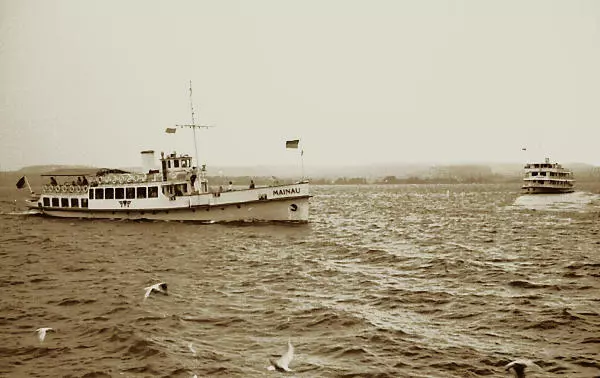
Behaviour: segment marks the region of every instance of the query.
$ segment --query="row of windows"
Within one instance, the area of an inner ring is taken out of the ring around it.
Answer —
[[[549,168],[559,168],[559,164],[555,163],[549,164],[551,163],[542,163],[540,164],[526,164],[524,168],[526,169],[530,169]]]
[[[569,173],[559,172],[548,172],[550,177],[566,177],[571,175]],[[547,172],[539,172],[539,176],[547,176]],[[531,172],[531,176],[538,176],[538,172]]]
[[[531,180],[530,183],[546,184],[550,184],[562,186],[572,186],[572,183],[568,182],[557,181],[553,181],[545,180],[547,181],[541,180]]]
[[[43,207],[60,207],[65,208],[69,207],[74,208],[88,208],[88,199],[82,197],[81,201],[77,198],[64,198],[66,197],[59,198],[55,197],[51,198],[47,197],[43,197]]]
[[[179,168],[180,166],[183,168],[191,167],[191,159],[182,159],[180,160],[167,160],[167,164],[168,168],[171,168],[171,162],[173,162],[173,168]],[[181,160],[181,165],[180,163]]]
[[[158,186],[151,186],[149,187],[138,187],[116,188],[91,188],[89,191],[89,199],[133,199],[158,198]]]

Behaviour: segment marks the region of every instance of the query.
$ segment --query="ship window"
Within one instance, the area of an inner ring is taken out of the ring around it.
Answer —
[[[182,168],[186,168],[188,166],[187,161],[188,160],[185,159],[181,160],[181,166]]]
[[[43,197],[43,206],[48,207],[50,206],[50,199],[47,197]]]
[[[129,187],[127,188],[126,189],[126,199],[135,199],[135,187]]]
[[[105,199],[114,199],[114,188],[106,188],[105,191]]]
[[[145,187],[138,187],[137,190],[137,198],[146,198],[147,190],[147,188]]]
[[[59,199],[57,198],[52,198],[52,207],[59,207]]]
[[[541,177],[542,176],[546,176],[546,172],[540,172]]]
[[[532,172],[531,175],[533,176],[537,176],[538,174],[538,172]]]
[[[61,207],[69,207],[69,198],[61,198]]]
[[[88,199],[84,198],[82,198],[81,201],[81,207],[83,208],[87,208],[88,206]]]
[[[115,199],[124,199],[124,188],[115,188]]]
[[[95,191],[95,199],[104,199],[104,189],[102,188],[96,188]]]
[[[167,164],[168,168],[171,168],[171,161],[169,160],[168,159]]]
[[[89,189],[89,199],[94,199],[94,189]]]
[[[71,198],[71,207],[79,207],[79,199],[77,198]]]
[[[174,168],[179,168],[179,160],[174,160]]]
[[[151,198],[157,198],[158,196],[158,187],[156,186],[152,186],[148,188],[148,197]]]

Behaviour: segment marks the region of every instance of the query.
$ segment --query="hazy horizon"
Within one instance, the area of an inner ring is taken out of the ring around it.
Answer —
[[[195,154],[192,133],[187,128],[167,135],[164,128],[191,122],[188,85],[191,79],[198,123],[217,126],[198,133],[199,158],[211,166],[299,165],[299,150],[285,150],[285,140],[300,139],[305,167],[352,166],[375,164],[515,164],[547,158],[565,164],[573,162],[599,166],[600,112],[596,111],[600,100],[600,3],[591,1],[487,1],[323,1],[284,2],[132,1],[127,2],[17,1],[0,0],[0,171],[15,170],[28,166],[54,164],[117,167],[140,165],[140,151],[150,149]]]

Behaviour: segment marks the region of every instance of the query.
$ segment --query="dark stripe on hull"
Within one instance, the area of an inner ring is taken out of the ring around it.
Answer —
[[[553,188],[533,187],[529,187],[527,188],[523,188],[524,193],[535,194],[554,194],[569,193],[574,192],[574,188]]]

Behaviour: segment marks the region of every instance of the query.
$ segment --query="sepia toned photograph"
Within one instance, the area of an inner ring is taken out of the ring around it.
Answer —
[[[189,377],[459,378],[474,377],[600,378],[600,4],[592,0],[370,0],[170,0],[0,0],[0,285],[0,377]]]

